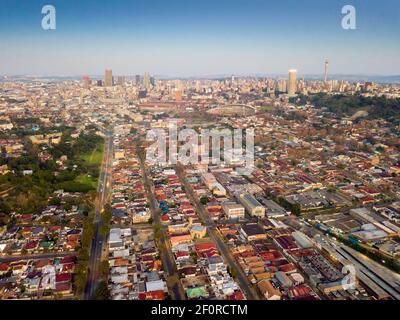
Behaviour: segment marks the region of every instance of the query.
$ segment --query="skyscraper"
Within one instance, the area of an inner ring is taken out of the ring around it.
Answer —
[[[145,88],[148,89],[150,88],[150,74],[147,72],[144,73],[143,83]]]
[[[288,87],[287,91],[289,96],[295,96],[297,91],[297,70],[293,69],[292,69],[290,70],[289,71]]]
[[[118,76],[117,78],[117,82],[118,86],[124,86],[125,84],[125,77],[123,76]]]
[[[106,87],[110,87],[113,86],[113,79],[112,70],[110,69],[106,69],[105,72],[105,85]]]
[[[288,88],[287,81],[283,80],[279,80],[276,85],[276,90],[282,93],[287,92],[287,86]]]
[[[175,100],[178,102],[182,101],[182,94],[183,96],[182,90],[177,88],[176,90],[175,88]]]
[[[329,62],[328,60],[325,60],[325,65],[324,78],[324,82],[326,83],[328,79]]]
[[[150,83],[154,88],[156,83],[156,82],[154,77],[152,75],[150,78]]]
[[[83,78],[84,89],[85,88],[87,89],[90,88],[91,82],[90,77],[88,75],[84,75]]]

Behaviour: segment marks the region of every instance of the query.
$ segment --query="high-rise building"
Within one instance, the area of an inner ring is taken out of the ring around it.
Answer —
[[[175,100],[178,102],[182,101],[182,97],[183,93],[181,89],[176,89],[175,94]]]
[[[144,87],[147,89],[151,88],[150,87],[151,82],[149,81],[151,81],[150,78],[150,74],[147,72],[144,73],[143,81]]]
[[[87,89],[90,88],[91,82],[90,77],[88,75],[84,75],[83,78],[84,89],[85,88]]]
[[[152,75],[150,78],[150,83],[154,88],[156,83],[156,82],[154,77]]]
[[[196,81],[196,92],[199,93],[201,92],[201,85],[200,81]]]
[[[125,84],[125,77],[123,76],[118,76],[117,78],[117,82],[118,86],[124,86]]]
[[[329,62],[328,60],[325,60],[325,64],[324,77],[324,82],[326,83],[328,79]]]
[[[105,85],[106,87],[110,87],[113,86],[113,79],[112,70],[110,69],[106,69],[105,72]]]
[[[135,77],[135,81],[136,85],[139,85],[141,82],[141,76],[140,75],[136,75]]]
[[[289,72],[288,86],[287,91],[289,96],[295,96],[297,91],[297,70],[293,69],[292,68]]]
[[[279,80],[276,85],[276,90],[282,93],[287,92],[287,81],[283,80]]]

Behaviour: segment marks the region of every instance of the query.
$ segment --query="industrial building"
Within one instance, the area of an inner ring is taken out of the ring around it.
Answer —
[[[239,196],[239,200],[241,203],[245,208],[249,215],[256,217],[262,218],[265,217],[266,210],[264,206],[262,206],[258,200],[254,198],[255,197],[250,194],[246,193],[247,194],[242,194]]]

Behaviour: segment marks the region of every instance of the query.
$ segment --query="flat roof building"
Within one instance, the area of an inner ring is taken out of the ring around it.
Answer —
[[[249,241],[253,241],[257,240],[266,239],[267,235],[264,230],[261,226],[255,223],[251,224],[246,224],[241,227],[241,234]]]
[[[265,213],[266,211],[265,207],[261,205],[255,197],[248,193],[244,194],[239,195],[239,200],[246,209],[246,210],[250,216],[262,218],[265,217]]]
[[[227,215],[228,219],[243,219],[245,215],[245,209],[243,205],[235,203],[236,202],[226,202],[222,204],[222,207],[225,214]]]

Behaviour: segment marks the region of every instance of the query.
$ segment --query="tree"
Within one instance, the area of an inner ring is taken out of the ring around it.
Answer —
[[[102,218],[104,223],[109,224],[112,218],[112,209],[110,205],[111,204],[106,204],[102,213]]]
[[[237,277],[237,271],[235,267],[228,267],[228,271],[232,277],[233,278]]]
[[[78,261],[85,262],[87,262],[89,259],[89,254],[87,249],[80,249],[78,252],[78,256],[77,254]]]
[[[95,296],[96,300],[108,300],[110,296],[107,283],[105,281],[101,281],[97,287],[95,291]]]
[[[288,201],[284,198],[283,197],[279,197],[278,199],[278,203],[286,209],[289,210],[294,214],[298,216],[302,215],[301,214],[301,207],[299,203],[292,203]]]
[[[200,203],[203,205],[207,205],[209,202],[209,201],[208,197],[203,197],[200,199]]]
[[[292,213],[296,215],[296,216],[300,216],[301,214],[301,207],[299,203],[294,203],[296,204],[293,204],[291,209]]]
[[[82,294],[86,285],[87,277],[87,267],[85,268],[81,267],[79,269],[74,277],[74,284],[78,295]]]
[[[110,231],[110,229],[109,225],[103,224],[102,224],[100,228],[100,232],[103,237],[104,235],[104,237],[108,235]]]
[[[156,225],[153,227],[154,231],[154,236],[156,240],[159,240],[161,236],[161,227],[158,225]]]
[[[58,197],[54,197],[50,199],[49,204],[50,205],[59,206],[61,203],[61,199]]]
[[[88,217],[84,220],[82,236],[81,239],[82,247],[86,249],[89,247],[94,235],[94,228],[93,224]]]
[[[0,198],[0,212],[2,212],[6,214],[10,214],[12,210],[11,209],[8,203],[2,198]]]
[[[22,284],[20,284],[19,289],[20,289],[20,293],[23,294],[25,293],[26,289],[26,287]]]
[[[102,276],[107,275],[109,271],[110,267],[108,260],[103,260],[100,265],[100,272]]]

